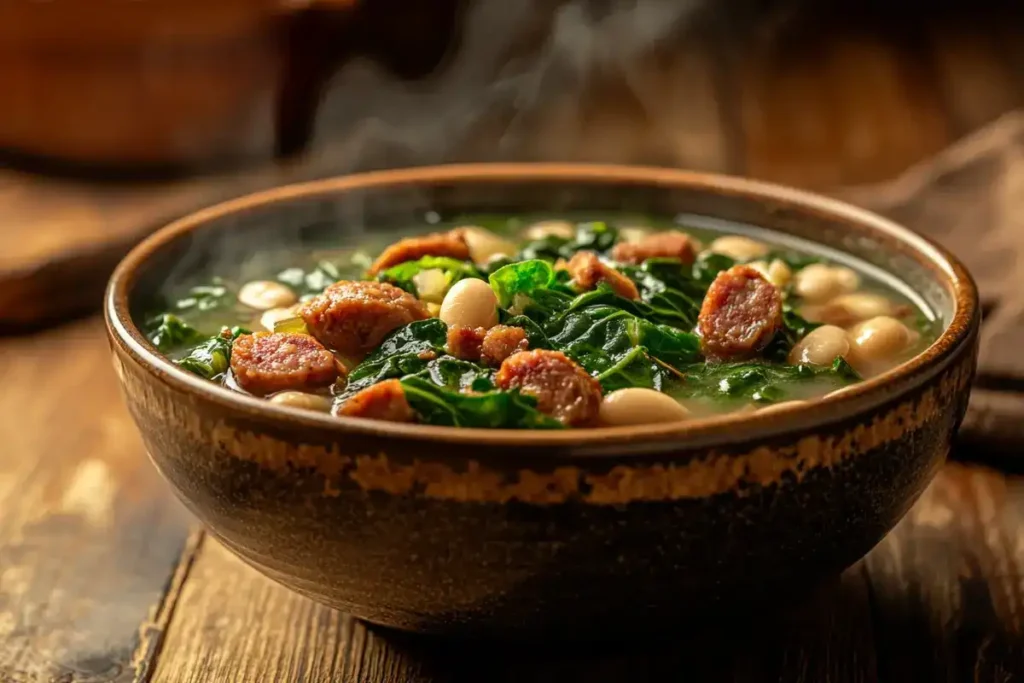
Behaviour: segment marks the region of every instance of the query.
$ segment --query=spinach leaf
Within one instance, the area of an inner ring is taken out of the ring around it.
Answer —
[[[536,398],[514,391],[491,391],[480,393],[462,393],[442,387],[420,376],[409,376],[401,380],[406,399],[422,423],[435,425],[486,428],[556,429],[563,427],[560,422],[536,410]]]
[[[699,303],[693,308],[692,303],[680,293],[673,290],[662,292],[652,298],[650,303],[631,300],[617,295],[604,283],[599,283],[597,289],[581,294],[571,302],[568,308],[569,311],[600,305],[612,306],[636,316],[658,324],[665,324],[684,329],[691,329],[696,323],[696,313],[699,309]]]
[[[349,376],[345,394],[348,395],[385,379],[400,377],[420,372],[427,367],[428,362],[439,355],[443,354],[447,339],[447,326],[439,319],[432,318],[410,323],[394,331],[384,339],[379,347],[353,369]]]
[[[215,380],[220,378],[228,371],[233,341],[242,334],[250,334],[249,330],[239,327],[233,328],[223,328],[220,334],[208,339],[192,349],[186,356],[174,362],[180,367],[192,373],[209,380]]]
[[[661,391],[669,376],[668,371],[650,359],[646,349],[639,347],[634,349],[621,358],[616,364],[599,374],[596,378],[600,383],[607,394],[618,389],[636,387],[649,388]]]
[[[543,260],[536,259],[510,264],[498,269],[489,276],[488,280],[497,297],[499,305],[503,308],[509,308],[517,295],[524,297],[533,298],[534,294],[540,290],[549,288],[555,281],[555,274],[551,265]]]
[[[165,353],[187,345],[194,344],[200,340],[205,339],[207,335],[204,335],[175,315],[167,313],[151,320],[148,326],[150,330],[148,336],[151,342],[161,351]]]
[[[576,232],[575,241],[563,246],[560,252],[563,257],[570,258],[576,251],[589,250],[603,253],[611,249],[618,240],[619,234],[618,229],[603,222],[598,221],[578,224]]]
[[[529,242],[522,246],[516,260],[521,261],[538,259],[553,262],[560,258],[569,259],[578,251],[589,250],[604,253],[611,249],[618,240],[619,232],[616,227],[597,221],[577,224],[574,239],[569,239],[551,235]]]
[[[842,378],[851,382],[856,382],[862,379],[858,372],[841,356],[837,356],[833,362],[831,368],[833,373]]]
[[[484,392],[495,389],[493,379],[494,371],[477,365],[471,362],[447,356],[429,362],[425,371],[421,372],[418,376],[428,378],[436,385],[451,390],[470,390],[476,392]]]
[[[522,247],[515,259],[518,262],[532,260],[543,260],[553,262],[563,257],[563,249],[572,243],[572,240],[553,235],[549,235],[540,239],[529,242]]]
[[[653,323],[611,306],[594,306],[569,312],[548,323],[543,330],[549,348],[563,351],[591,373],[597,375],[605,372],[640,346],[651,359],[673,367],[694,363],[700,356],[699,341],[695,335],[666,326]]]
[[[440,270],[444,274],[445,280],[442,295],[453,283],[466,278],[482,278],[481,274],[471,263],[448,257],[426,256],[414,261],[408,261],[389,268],[377,275],[378,281],[387,282],[396,286],[416,296],[421,296],[413,279],[416,275],[428,270]]]

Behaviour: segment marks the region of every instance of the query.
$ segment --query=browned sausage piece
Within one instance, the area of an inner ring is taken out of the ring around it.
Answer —
[[[330,385],[339,377],[339,368],[334,356],[311,336],[305,334],[258,332],[254,334],[241,335],[233,341],[230,364],[236,383],[247,392],[260,396],[283,391],[305,391]]]
[[[492,366],[499,366],[508,356],[528,348],[527,332],[521,328],[502,325],[498,325],[489,329],[454,326],[449,328],[447,338],[447,352],[460,359],[483,363]]]
[[[575,427],[593,425],[596,421],[602,396],[600,384],[581,367],[561,352],[540,349],[516,353],[503,362],[496,376],[496,383],[501,389],[508,390],[518,388],[524,393],[536,397],[538,410],[557,419],[566,425]]]
[[[366,281],[340,281],[330,286],[321,294],[303,304],[299,311],[312,335],[328,347],[348,358],[359,359],[376,347],[392,331],[411,322],[428,318],[430,313],[418,299],[398,287],[385,283]]]
[[[608,284],[615,293],[625,298],[633,300],[640,298],[639,292],[635,284],[627,277],[608,265],[602,262],[594,252],[584,251],[575,253],[566,266],[574,281],[582,290],[593,290],[600,281]]]
[[[612,250],[611,255],[614,260],[621,263],[639,264],[650,258],[667,258],[676,259],[685,264],[691,264],[695,259],[697,249],[694,240],[684,232],[672,230],[646,236],[636,243],[623,242],[615,245]]]
[[[480,360],[481,348],[488,330],[482,327],[456,326],[449,327],[447,334],[447,353],[464,360],[475,361]]]
[[[401,382],[397,379],[389,379],[366,388],[353,395],[338,407],[335,414],[339,416],[354,417],[359,417],[396,422],[415,422],[415,414],[406,400]]]
[[[484,365],[498,366],[509,357],[514,354],[528,349],[529,345],[526,331],[518,327],[502,325],[498,325],[488,330],[483,340],[480,352],[480,358]]]
[[[470,252],[462,231],[457,230],[441,233],[432,233],[427,235],[402,239],[386,248],[373,263],[368,271],[369,276],[373,276],[390,267],[404,262],[417,260],[424,256],[438,256],[449,257],[461,260],[469,260]]]
[[[702,305],[698,318],[698,327],[701,337],[702,350],[708,358],[723,360],[740,360],[754,356],[768,344],[782,324],[782,298],[780,292],[757,271],[747,265],[737,265],[719,273],[709,288]]]

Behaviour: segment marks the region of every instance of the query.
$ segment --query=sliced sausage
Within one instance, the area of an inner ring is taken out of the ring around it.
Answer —
[[[498,325],[486,331],[480,351],[480,358],[483,364],[490,366],[499,366],[509,357],[516,353],[527,350],[529,346],[527,332],[523,329],[518,327],[502,325]]]
[[[480,359],[482,346],[488,331],[482,327],[473,327],[454,325],[448,328],[447,337],[447,351],[451,355],[464,360],[475,361]]]
[[[379,345],[390,332],[411,322],[428,318],[430,314],[424,304],[410,294],[392,284],[367,281],[340,281],[328,287],[324,292],[305,303],[299,311],[312,335],[326,346],[349,358],[358,359]]]
[[[367,418],[395,422],[415,422],[415,414],[405,398],[403,387],[398,379],[389,379],[361,390],[348,399],[338,407],[335,414],[339,416]]]
[[[230,364],[236,383],[247,392],[260,396],[283,391],[307,391],[332,384],[339,377],[339,368],[334,356],[315,339],[306,334],[258,332],[253,334],[240,335],[233,341]]]
[[[628,299],[635,300],[640,298],[639,292],[635,284],[627,277],[612,267],[602,262],[594,252],[588,251],[579,251],[565,265],[578,287],[584,290],[593,290],[599,282],[604,282],[618,295]]]
[[[507,358],[502,364],[496,376],[496,384],[503,390],[517,389],[536,398],[538,410],[557,419],[566,425],[575,427],[592,425],[596,423],[602,396],[600,384],[581,367],[561,352],[549,350],[532,350],[517,353]]]
[[[698,318],[698,330],[701,336],[702,349],[706,357],[722,360],[739,360],[752,357],[762,350],[782,326],[782,298],[780,292],[755,269],[745,265],[737,265],[719,273],[709,288],[702,305]]]
[[[621,263],[639,264],[650,258],[668,258],[678,260],[685,264],[691,264],[694,260],[698,249],[695,240],[684,232],[672,230],[649,235],[634,243],[626,242],[620,242],[613,247],[611,254],[614,260]]]
[[[460,260],[470,260],[470,251],[462,230],[452,230],[452,231],[402,239],[386,248],[369,268],[368,273],[372,277],[392,266],[409,261],[413,261],[425,256],[451,257]]]
[[[513,354],[528,349],[528,339],[526,331],[519,327],[497,325],[489,329],[453,326],[448,329],[447,348],[448,353],[460,359],[478,362],[491,366],[498,366],[507,358]]]

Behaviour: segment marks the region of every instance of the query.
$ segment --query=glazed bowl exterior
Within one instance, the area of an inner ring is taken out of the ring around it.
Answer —
[[[112,278],[105,307],[115,367],[130,409],[153,461],[181,498],[218,539],[259,571],[302,594],[375,623],[417,631],[503,635],[589,633],[671,622],[812,584],[847,567],[871,549],[907,511],[943,461],[964,413],[975,366],[980,315],[975,287],[962,265],[942,249],[879,217],[822,197],[745,180],[650,168],[526,164],[453,166],[372,173],[281,188],[215,206],[166,227],[127,256]],[[810,404],[666,425],[562,432],[495,431],[394,424],[316,414],[269,404],[199,380],[165,361],[135,327],[145,296],[184,265],[198,268],[213,258],[237,259],[270,239],[298,245],[315,230],[326,230],[343,244],[367,228],[419,224],[426,213],[573,211],[635,210],[658,216],[690,214],[775,230],[839,249],[900,275],[944,319],[945,331],[927,351],[887,373]]]

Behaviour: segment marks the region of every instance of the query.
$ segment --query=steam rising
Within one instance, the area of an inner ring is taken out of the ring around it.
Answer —
[[[651,54],[679,52],[691,39],[707,32],[705,19],[715,3],[698,0],[474,0],[465,14],[460,43],[430,77],[417,81],[400,81],[371,61],[351,62],[338,73],[319,109],[313,145],[304,163],[273,178],[276,183],[377,169],[464,161],[541,160],[676,163],[672,146],[678,123],[669,104],[689,105],[685,77],[659,85],[646,78]],[[167,278],[172,281],[195,272],[218,273],[253,272],[269,252],[284,246],[296,246],[291,228],[326,220],[346,227],[338,230],[339,244],[352,243],[371,226],[363,226],[365,207],[353,196],[333,205],[326,216],[323,207],[302,206],[261,220],[279,225],[280,244],[274,234],[263,232],[257,244],[243,225],[216,232],[224,241],[216,246],[198,244],[184,253]],[[613,110],[618,116],[596,134],[583,123]],[[638,130],[655,139],[637,151]],[[610,96],[600,84],[619,83]],[[247,223],[250,219],[241,217],[231,223]]]
[[[587,113],[582,100],[596,76],[633,84],[639,60],[670,39],[679,40],[702,3],[697,0],[572,0],[555,3],[539,0],[477,0],[464,19],[462,45],[432,77],[416,83],[397,81],[371,63],[352,63],[339,74],[322,107],[315,136],[318,141],[341,139],[318,150],[314,174],[327,175],[379,168],[463,161],[530,159],[539,157],[535,137],[541,119],[555,117],[569,127]]]

